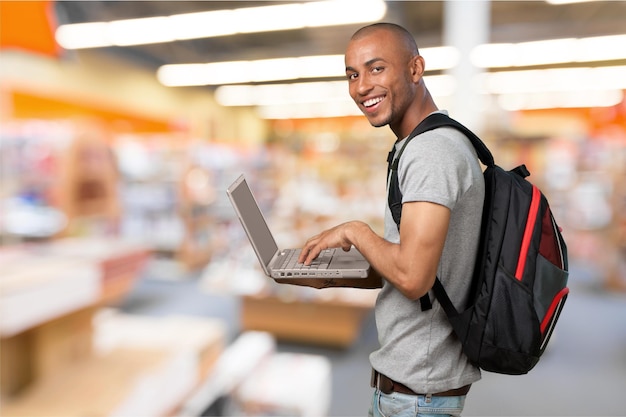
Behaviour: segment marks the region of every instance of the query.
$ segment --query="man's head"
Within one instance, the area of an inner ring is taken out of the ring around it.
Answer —
[[[412,36],[406,29],[392,23],[377,23],[359,29],[352,37],[346,50],[345,61],[350,95],[373,126],[380,127],[388,124],[398,137],[406,136],[419,122],[426,115],[436,109],[423,83],[424,61]]]
[[[392,23],[380,22],[382,23],[375,23],[361,28],[354,33],[351,38],[351,41],[358,40],[375,33],[380,30],[387,31],[393,34],[398,42],[402,43],[405,50],[411,57],[419,54],[418,47],[411,33],[402,26]]]

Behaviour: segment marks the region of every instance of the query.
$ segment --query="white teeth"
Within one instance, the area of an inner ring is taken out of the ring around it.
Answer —
[[[365,107],[369,107],[374,105],[382,101],[384,99],[381,97],[376,97],[378,98],[373,98],[365,101],[363,104]]]

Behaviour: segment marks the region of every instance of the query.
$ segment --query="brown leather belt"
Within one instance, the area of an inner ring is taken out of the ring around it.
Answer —
[[[393,380],[373,369],[372,370],[371,386],[380,389],[383,393],[388,394],[394,392],[412,395],[428,395],[416,393],[406,386]],[[460,396],[465,395],[470,391],[471,383],[465,386],[437,393],[431,393],[430,396]]]

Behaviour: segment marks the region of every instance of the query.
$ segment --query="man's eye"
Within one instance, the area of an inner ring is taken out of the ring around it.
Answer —
[[[381,72],[385,69],[382,67],[373,67],[372,72],[375,73]]]
[[[347,75],[347,78],[350,80],[354,80],[358,78],[358,74],[354,73],[351,73]]]

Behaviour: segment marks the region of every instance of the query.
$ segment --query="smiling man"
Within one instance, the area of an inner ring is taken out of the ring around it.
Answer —
[[[367,224],[360,221],[347,222],[325,231],[309,239],[304,246],[299,261],[308,264],[324,249],[356,247],[372,265],[372,272],[367,279],[285,279],[277,282],[322,288],[340,286],[381,289],[376,302],[375,312],[380,348],[371,354],[373,397],[369,414],[375,416],[460,415],[470,384],[480,379],[480,371],[468,362],[442,308],[435,300],[432,308],[422,311],[419,299],[430,291],[437,275],[457,307],[464,305],[467,297],[479,239],[484,190],[482,171],[472,145],[464,135],[453,128],[442,127],[417,135],[406,147],[398,167],[399,186],[403,197],[400,228],[396,226],[388,206],[385,210],[385,237],[378,236]],[[372,125],[376,127],[389,126],[398,139],[394,145],[398,150],[416,126],[430,114],[439,111],[423,80],[425,63],[411,34],[400,26],[388,23],[377,23],[360,29],[351,38],[345,54],[346,73],[351,97]]]

